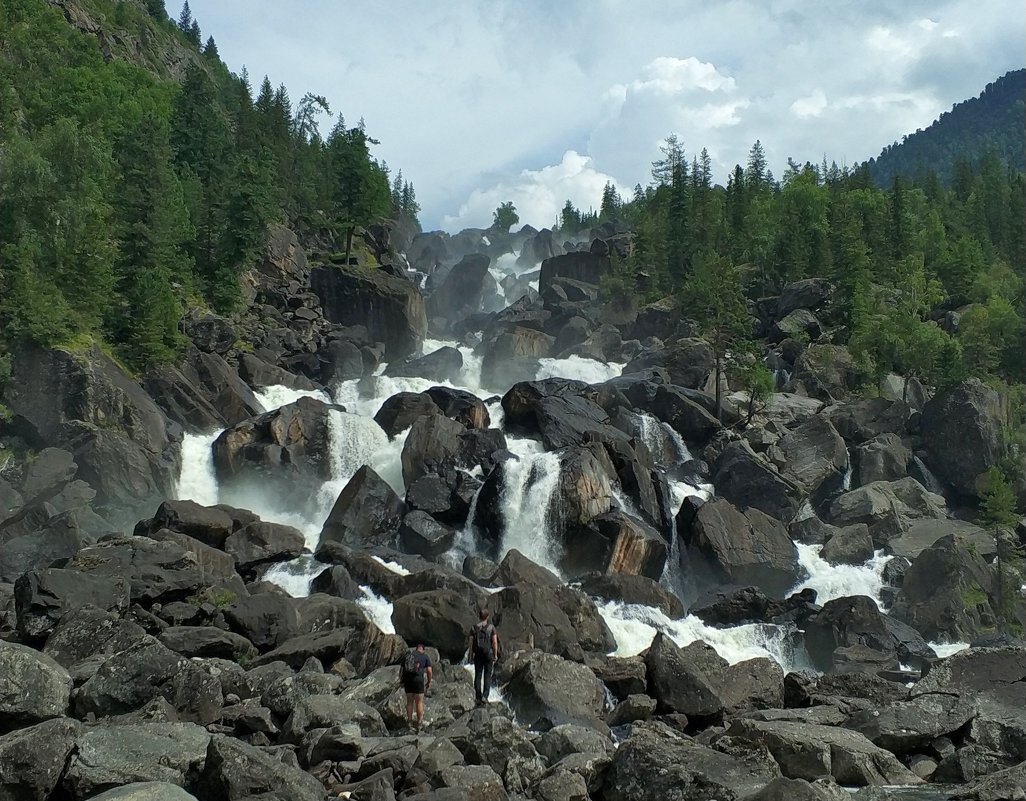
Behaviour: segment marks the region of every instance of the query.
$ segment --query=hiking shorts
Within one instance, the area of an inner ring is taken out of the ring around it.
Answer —
[[[423,695],[425,692],[425,681],[423,676],[404,678],[402,682],[405,694]]]

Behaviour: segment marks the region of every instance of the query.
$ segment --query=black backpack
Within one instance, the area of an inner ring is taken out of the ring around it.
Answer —
[[[492,656],[492,651],[491,639],[495,629],[491,622],[484,625],[476,624],[474,634],[474,650],[475,656],[479,655]]]
[[[417,658],[417,653],[411,648],[407,653],[402,664],[402,672],[404,679],[411,679],[420,675],[422,667],[422,661]]]

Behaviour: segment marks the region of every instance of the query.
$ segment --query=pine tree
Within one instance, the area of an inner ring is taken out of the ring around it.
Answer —
[[[203,53],[204,57],[216,62],[220,61],[219,53],[213,36],[209,36],[203,48]]]
[[[740,272],[735,265],[710,252],[701,252],[694,260],[693,269],[681,297],[682,308],[698,323],[700,329],[714,351],[717,417],[721,420],[723,413],[721,391],[728,352],[736,358],[751,348],[752,321],[749,315]]]
[[[500,204],[493,213],[493,218],[492,227],[503,232],[508,232],[512,227],[518,223],[520,218],[512,201],[507,201]]]
[[[999,625],[1003,633],[1008,633],[1012,627],[1021,628],[1016,619],[1014,608],[1019,594],[1016,589],[1021,582],[1020,569],[1022,562],[1022,549],[1011,536],[1011,530],[1018,522],[1015,494],[998,467],[991,467],[980,480],[981,521],[991,529],[996,545],[994,598]],[[1013,575],[1018,577],[1013,581]]]
[[[190,33],[194,21],[189,2],[186,0],[185,1],[178,20],[178,27],[181,32],[187,35]]]

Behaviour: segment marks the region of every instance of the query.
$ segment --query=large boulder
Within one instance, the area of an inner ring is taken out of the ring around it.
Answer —
[[[908,466],[912,461],[912,454],[896,433],[884,433],[860,445],[854,452],[853,486],[860,486],[878,481],[896,481],[908,475]]]
[[[438,381],[457,382],[464,363],[463,357],[459,350],[450,346],[445,346],[421,357],[402,360],[389,363],[383,375],[397,377],[412,377]]]
[[[43,652],[69,670],[77,664],[94,657],[110,656],[126,649],[147,637],[141,626],[128,620],[121,619],[116,614],[87,605],[71,609],[63,616],[47,639]]]
[[[847,348],[839,345],[827,345],[815,344],[806,348],[796,361],[790,385],[808,396],[829,402],[845,399],[857,388],[858,374],[853,358]]]
[[[463,436],[467,431],[462,425],[438,414],[422,416],[413,423],[405,442],[402,453],[402,466],[404,483],[409,486],[417,479],[431,473],[441,473],[461,467],[469,467],[462,458],[465,451]]]
[[[712,348],[704,341],[693,339],[680,339],[659,349],[646,352],[631,360],[624,368],[624,375],[641,372],[652,367],[664,368],[672,385],[692,389],[702,389],[707,385],[715,367],[715,357]]]
[[[560,279],[568,279],[597,287],[600,283],[603,275],[608,269],[609,257],[585,251],[577,251],[547,258],[541,264],[541,275],[539,281],[539,292],[545,297],[549,289]]]
[[[228,425],[233,425],[263,412],[265,408],[252,390],[239,375],[236,369],[231,367],[220,355],[191,350],[183,367],[183,374],[192,385],[200,389],[213,407]]]
[[[671,619],[684,618],[685,612],[682,601],[657,582],[645,576],[612,572],[610,573],[590,573],[580,578],[580,588],[589,595],[607,601],[656,607]]]
[[[553,654],[534,652],[525,657],[521,664],[514,668],[504,691],[507,699],[520,725],[543,731],[568,723],[575,723],[594,726],[601,719],[605,700],[605,691],[603,685],[590,669],[578,663],[565,660]]]
[[[947,513],[945,498],[930,492],[912,477],[906,477],[894,482],[875,482],[842,494],[831,502],[828,521],[840,527],[862,523],[868,526],[875,543],[882,545],[906,529],[909,522],[920,519],[944,519]]]
[[[784,476],[743,442],[735,442],[725,447],[716,461],[713,479],[717,494],[741,509],[754,508],[784,523],[788,523],[798,513],[806,494],[796,482]]]
[[[426,302],[428,315],[431,320],[438,318],[449,320],[458,320],[468,315],[483,311],[497,293],[497,283],[489,271],[490,257],[481,253],[465,255],[448,273],[442,283],[431,293]]]
[[[901,757],[907,758],[926,751],[940,737],[957,739],[957,734],[977,713],[970,698],[953,699],[943,695],[930,693],[916,696],[910,700],[893,703],[881,709],[865,710],[852,715],[845,723],[845,727],[860,732],[876,745]]]
[[[144,722],[115,726],[99,726],[86,729],[77,740],[75,753],[68,766],[64,781],[75,796],[85,798],[127,784],[139,782],[159,782],[180,787],[191,781],[203,765],[211,735],[200,726],[190,723],[164,722]]]
[[[965,495],[978,495],[977,481],[982,474],[1001,460],[1005,452],[1002,434],[1005,417],[1002,413],[1002,402],[998,393],[977,379],[970,379],[949,390],[938,393],[923,409],[921,419],[921,431],[927,455],[927,463],[932,471],[959,493]]]
[[[427,317],[423,297],[415,285],[384,271],[351,266],[314,267],[310,274],[311,287],[320,299],[325,318],[331,322],[352,326],[357,325],[365,327],[371,340],[385,343],[385,360],[390,361],[408,356],[418,351],[427,331]]]
[[[97,491],[95,506],[116,523],[130,525],[146,507],[152,508],[161,498],[171,495],[178,470],[178,447],[169,435],[168,420],[147,393],[95,346],[81,353],[60,349],[24,349],[15,355],[12,377],[5,392],[5,402],[12,414],[12,428],[32,444],[64,447],[74,454],[79,476]]]
[[[65,718],[56,718],[0,736],[0,791],[5,799],[12,801],[44,801],[51,798],[65,771],[69,759],[75,748],[82,726],[79,722]]]
[[[609,801],[686,801],[692,799],[722,799],[726,801],[738,801],[749,797],[779,775],[778,771],[762,762],[744,760],[703,745],[659,722],[646,722],[632,725],[628,738],[619,745],[606,777],[603,797]]]
[[[45,568],[61,559],[69,558],[82,547],[84,539],[75,510],[52,516],[40,525],[26,525],[33,530],[19,536],[14,533],[18,527],[14,525],[0,529],[0,581],[13,582],[28,571]],[[31,515],[27,515],[20,521],[28,523]]]
[[[648,694],[655,698],[660,711],[687,715],[689,719],[711,721],[722,715],[726,708],[726,702],[715,681],[704,669],[708,654],[702,649],[681,649],[666,635],[659,631],[654,638],[645,656],[648,682]]]
[[[398,531],[406,512],[405,503],[384,480],[368,466],[362,466],[354,475],[340,494],[326,520],[320,535],[320,542],[338,542],[355,547],[365,548],[371,545],[394,545]]]
[[[756,509],[750,509],[743,513],[727,500],[716,498],[700,505],[695,513],[686,502],[677,520],[681,546],[682,566],[700,589],[723,583],[757,586],[770,596],[783,597],[796,583],[799,575],[798,552],[783,524]]]
[[[311,775],[263,750],[225,736],[215,736],[210,740],[198,785],[200,797],[239,801],[255,797],[287,798],[291,801],[323,801],[324,789],[321,783]]]
[[[490,602],[493,620],[501,633],[504,651],[509,652],[518,648],[536,647],[544,651],[573,659],[580,659],[583,655],[583,649],[573,622],[561,603],[556,588],[518,584],[508,586],[491,596]]]
[[[164,603],[183,600],[201,594],[209,597],[224,592],[230,599],[247,591],[235,569],[234,559],[224,552],[177,533],[161,530],[148,537],[110,537],[80,551],[66,563],[66,570],[116,580],[122,579],[128,582],[130,600],[149,608],[154,602]]]
[[[65,669],[49,657],[22,645],[0,641],[0,733],[63,716],[67,713],[72,685],[71,677]]]
[[[1026,760],[1026,714],[1022,702],[1022,677],[1026,675],[1026,650],[1020,645],[993,648],[971,648],[958,652],[934,665],[928,674],[909,690],[913,699],[929,696],[950,700],[951,704],[971,705],[975,712],[968,731],[970,741],[1000,754],[1010,764]]]
[[[262,652],[271,650],[283,644],[299,634],[300,621],[296,600],[282,593],[272,592],[265,592],[247,597],[238,598],[222,612],[230,630],[243,636]]]
[[[900,436],[905,433],[912,410],[907,404],[899,401],[891,401],[884,398],[868,398],[853,401],[848,403],[832,405],[824,409],[823,413],[847,442],[854,445],[862,444],[884,434],[896,434]]]
[[[229,536],[235,529],[235,523],[231,514],[223,508],[203,506],[190,500],[165,500],[158,508],[152,519],[143,531],[136,531],[147,534],[164,529],[181,533],[213,547],[223,549]]]
[[[894,755],[876,746],[860,733],[828,726],[786,721],[762,721],[741,719],[733,722],[727,731],[728,737],[766,747],[770,751],[785,777],[810,781],[833,777],[839,784],[856,786],[883,785],[918,785],[923,781],[902,765]]]
[[[385,442],[384,432],[368,430],[368,421],[353,415],[346,415],[342,407],[330,405],[314,398],[304,397],[295,402],[245,421],[221,433],[212,445],[214,466],[220,488],[243,505],[254,485],[259,485],[261,495],[271,487],[286,503],[291,502],[300,507],[310,503],[310,481],[324,482],[332,479],[335,467],[331,448],[333,423],[352,429],[355,438],[364,440],[377,434],[376,441]],[[330,417],[339,414],[334,423]]]
[[[442,657],[457,663],[467,651],[467,637],[477,620],[477,615],[464,594],[447,589],[409,594],[395,601],[391,618],[397,634],[409,642],[437,648]]]
[[[809,278],[793,282],[785,286],[777,300],[776,309],[776,315],[781,318],[798,309],[816,310],[830,298],[834,290],[830,282],[823,278]]]
[[[998,596],[995,570],[966,536],[955,534],[944,537],[918,555],[905,573],[891,613],[896,618],[910,625],[932,641],[973,641],[983,629],[994,625],[1001,600]]]
[[[841,479],[848,465],[848,456],[845,442],[826,418],[817,415],[790,431],[769,449],[770,457],[783,475],[793,481],[815,499],[841,486]]]
[[[252,572],[256,568],[267,563],[288,561],[297,557],[306,552],[305,536],[301,531],[291,526],[260,521],[248,524],[230,535],[225,542],[225,551],[235,559],[239,571],[244,574]]]
[[[866,596],[853,596],[835,599],[825,604],[819,613],[805,623],[805,644],[811,660],[819,669],[826,671],[832,668],[834,649],[856,645],[867,646],[883,653],[896,655],[903,664],[925,665],[937,656],[916,630],[882,612],[874,600]]]
[[[346,660],[359,674],[363,675],[386,665],[396,664],[406,649],[404,641],[395,635],[384,633],[360,612],[360,607],[350,602],[340,601],[351,605],[361,617],[328,624],[326,628],[292,638],[277,648],[253,660],[253,666],[267,665],[281,660],[297,671],[312,658],[317,660],[325,670],[329,670],[342,659]]]
[[[90,575],[71,570],[47,569],[26,573],[15,582],[15,605],[19,630],[25,637],[36,638],[50,634],[64,614],[87,605],[124,614],[129,604],[129,582],[121,576]]]
[[[390,438],[410,428],[420,418],[431,415],[437,415],[441,412],[438,407],[426,393],[401,392],[391,396],[383,403],[374,416],[375,421]]]
[[[104,661],[95,674],[79,688],[74,700],[76,714],[80,716],[92,714],[98,717],[114,716],[137,711],[151,701],[162,698],[174,709],[180,720],[195,722],[204,725],[214,722],[220,714],[223,698],[219,682],[191,661],[172,651],[153,638],[146,638]]]
[[[641,521],[619,510],[593,517],[585,526],[574,526],[567,532],[560,562],[567,575],[578,575],[592,571],[657,580],[662,576],[670,546],[660,533]]]

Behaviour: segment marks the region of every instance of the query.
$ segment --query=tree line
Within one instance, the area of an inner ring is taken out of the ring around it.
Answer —
[[[0,279],[0,349],[24,340],[50,345],[103,341],[133,369],[175,358],[184,343],[177,327],[185,309],[199,307],[229,313],[241,304],[240,276],[256,259],[270,222],[278,220],[309,230],[341,249],[351,249],[353,230],[387,216],[415,226],[418,207],[413,186],[369,154],[374,142],[362,122],[350,127],[339,113],[325,135],[319,126],[332,112],[323,96],[307,94],[294,104],[284,86],[274,87],[266,77],[254,91],[246,71],[232,74],[220,59],[212,36],[202,45],[199,25],[187,5],[177,21],[170,20],[159,0],[143,4],[110,3],[109,18],[134,29],[156,26],[191,57],[180,81],[171,81],[124,59],[105,60],[95,39],[68,26],[59,11],[35,0],[5,0],[0,6]]]
[[[894,372],[940,388],[974,375],[1002,387],[1011,400],[1013,425],[1008,434],[1021,453],[1026,444],[1023,426],[1026,371],[1026,188],[1022,172],[1004,163],[993,150],[959,158],[949,187],[933,172],[922,172],[915,180],[896,176],[885,189],[874,184],[867,164],[853,168],[790,162],[779,182],[768,169],[762,144],[755,142],[745,165],[736,165],[724,187],[713,184],[707,150],[688,158],[679,139],[669,136],[653,166],[651,182],[624,199],[608,184],[598,212],[581,213],[568,201],[560,217],[560,231],[566,237],[585,236],[590,226],[608,221],[631,233],[628,256],[615,258],[602,290],[608,298],[634,294],[642,303],[672,295],[679,299],[683,316],[693,319],[717,352],[717,366],[737,371],[755,396],[765,395],[773,386],[762,358],[766,346],[755,338],[754,311],[761,298],[776,296],[786,284],[809,277],[828,278],[837,288],[831,308],[819,312],[830,343],[849,347],[867,392],[874,392],[885,374]]]

